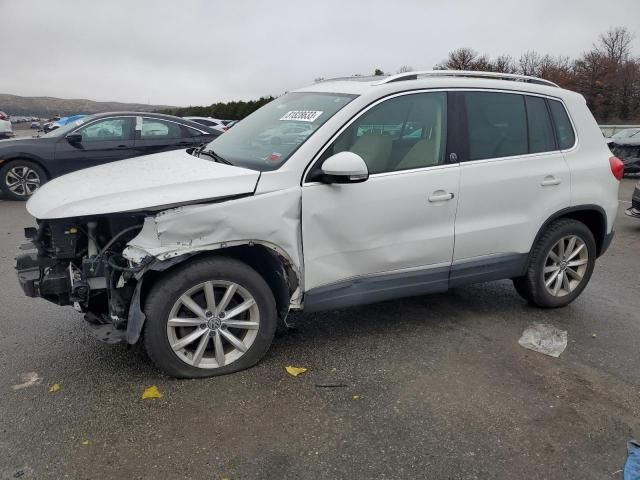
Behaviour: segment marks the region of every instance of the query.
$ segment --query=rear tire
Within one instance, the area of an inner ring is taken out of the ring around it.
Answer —
[[[28,160],[19,159],[12,160],[0,168],[0,189],[9,199],[27,201],[39,187],[47,181],[47,176],[44,170],[36,163]]]
[[[531,304],[543,308],[556,308],[565,306],[577,298],[582,292],[588,283],[593,272],[597,252],[595,240],[592,233],[587,226],[580,222],[572,219],[560,219],[549,225],[532,249],[529,259],[526,275],[513,279],[514,286],[519,294]]]
[[[221,375],[249,368],[258,362],[268,350],[274,336],[277,324],[276,304],[271,290],[263,278],[249,266],[237,260],[224,257],[208,257],[189,262],[172,270],[154,285],[147,298],[144,309],[147,316],[144,332],[144,344],[146,352],[156,366],[170,376],[178,378],[196,378]]]

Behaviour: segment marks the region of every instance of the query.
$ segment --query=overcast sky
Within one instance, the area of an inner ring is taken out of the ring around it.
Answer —
[[[517,57],[526,50],[573,56],[591,48],[598,35],[612,26],[626,26],[635,33],[634,54],[640,56],[640,0],[471,0],[467,1],[369,0],[245,0],[112,0],[95,2],[84,0],[0,0],[0,93],[177,105],[207,105],[217,101],[254,98],[282,92],[312,83],[315,78],[373,73],[374,68],[395,72],[402,64],[426,70],[443,60],[450,50],[464,45],[492,56],[504,53]]]

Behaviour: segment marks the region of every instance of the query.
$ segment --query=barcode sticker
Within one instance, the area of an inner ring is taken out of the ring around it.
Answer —
[[[285,122],[285,120],[292,121],[313,122],[322,115],[323,111],[288,111],[284,116],[279,119]]]

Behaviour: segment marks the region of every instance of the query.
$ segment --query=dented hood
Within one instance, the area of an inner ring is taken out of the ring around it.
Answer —
[[[27,202],[27,211],[37,219],[50,219],[144,210],[158,210],[179,204],[191,203],[236,195],[250,194],[254,191],[260,175],[258,171],[217,163],[208,158],[197,158],[181,150],[133,158],[77,171],[50,181],[41,187]]]

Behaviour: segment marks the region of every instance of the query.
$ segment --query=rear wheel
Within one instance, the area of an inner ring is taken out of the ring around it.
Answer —
[[[596,245],[593,235],[587,226],[578,221],[570,219],[560,219],[550,225],[535,245],[530,255],[527,272],[525,276],[513,279],[516,290],[521,296],[534,305],[545,308],[555,308],[567,305],[580,295],[586,286],[592,274],[594,268],[596,255]]]
[[[17,159],[9,162],[0,169],[0,189],[10,198],[14,200],[27,200],[40,186],[46,182],[47,178],[46,174],[42,168],[36,163],[27,160]]]
[[[220,375],[244,369],[254,365],[267,351],[272,341],[277,324],[276,307],[272,292],[262,277],[254,270],[245,264],[233,259],[219,257],[196,260],[173,270],[153,287],[148,297],[145,308],[147,316],[144,337],[145,348],[149,356],[158,367],[169,375],[180,378],[190,378]]]

